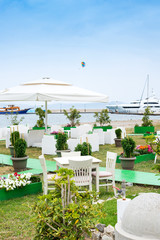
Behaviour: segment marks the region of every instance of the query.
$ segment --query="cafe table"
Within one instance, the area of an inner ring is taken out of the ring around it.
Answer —
[[[68,168],[69,166],[69,160],[73,160],[77,161],[81,160],[84,161],[82,160],[92,159],[92,170],[93,168],[96,172],[96,189],[98,193],[99,191],[99,165],[102,161],[101,160],[89,155],[87,156],[82,156],[68,157],[70,156],[66,157],[57,157],[53,159],[56,161],[56,169],[58,170],[60,168]]]

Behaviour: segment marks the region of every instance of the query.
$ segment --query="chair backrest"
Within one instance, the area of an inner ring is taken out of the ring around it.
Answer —
[[[69,158],[69,168],[73,170],[74,172],[74,176],[73,180],[74,180],[76,185],[81,186],[90,185],[91,183],[91,175],[92,163],[92,159],[89,158],[85,160],[70,160]]]
[[[44,156],[45,155],[40,155],[39,157],[41,165],[43,172],[43,179],[45,186],[47,183],[47,171],[46,162]]]
[[[49,179],[48,178],[47,171],[46,162],[44,156],[45,155],[40,155],[42,156],[39,156],[40,161],[43,172],[43,187],[44,191],[43,193],[45,196],[48,192],[48,190],[54,190],[54,187],[52,187],[54,186],[48,187],[48,185],[52,185],[54,184],[54,180],[52,180],[53,176],[52,173]]]
[[[107,151],[106,160],[106,171],[109,172],[110,172],[114,175],[115,170],[115,166],[117,157],[117,153],[115,153]]]
[[[81,156],[81,151],[76,151],[74,152],[61,152],[61,156],[64,157],[68,157]]]
[[[160,131],[157,131],[157,137],[160,138]]]

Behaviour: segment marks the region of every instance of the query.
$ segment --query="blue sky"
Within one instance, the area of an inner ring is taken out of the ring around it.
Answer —
[[[160,98],[160,1],[152,0],[56,0],[0,0],[0,71],[1,89],[14,86],[22,82],[35,80],[42,77],[48,76],[60,80],[69,82],[75,85],[99,92],[103,93],[109,96],[110,101],[128,101],[140,98],[147,75],[148,73],[150,77],[150,89],[154,89],[156,95]],[[86,61],[86,68],[81,68],[81,61]]]

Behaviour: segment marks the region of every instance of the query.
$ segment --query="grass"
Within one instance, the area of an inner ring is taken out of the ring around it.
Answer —
[[[7,240],[5,239],[12,240],[20,240],[22,239],[27,240],[31,240],[35,234],[35,230],[33,226],[33,223],[30,222],[30,220],[32,213],[31,207],[36,200],[37,202],[37,195],[32,195],[28,196],[11,200],[0,202],[0,239],[3,240]]]
[[[31,240],[35,233],[34,225],[30,220],[32,217],[32,206],[37,199],[38,199],[38,195],[31,195],[26,197],[18,198],[13,200],[3,201],[0,202],[0,240]],[[107,215],[102,218],[104,219],[99,219],[98,221],[107,225],[110,224],[114,226],[117,221],[117,209],[116,200],[114,199],[105,202],[102,212]],[[155,187],[149,186],[134,185],[131,187],[127,187],[126,192],[126,196],[129,198],[133,198],[140,193],[149,192],[153,192],[160,193],[160,189]],[[114,144],[112,145],[104,145],[100,146],[99,152],[94,152],[92,155],[102,160],[101,166],[105,166],[106,156],[106,152],[109,151],[117,152],[119,155],[122,151],[122,148],[116,148]],[[153,165],[153,161],[149,161],[147,162],[143,162],[136,164],[134,169],[138,171],[155,172],[157,171],[152,169]],[[41,153],[41,148],[27,148],[27,155],[31,158],[38,158]],[[109,192],[106,192],[106,187],[100,189],[100,198],[106,200],[113,197],[113,192],[110,187]],[[135,141],[136,141],[136,145],[145,145],[145,139],[141,136],[132,136]],[[9,149],[5,149],[5,142],[0,140],[0,154],[10,154]],[[53,156],[45,155],[46,159],[53,161]],[[134,129],[127,129],[127,133],[132,133]],[[121,164],[116,164],[116,168],[121,168]],[[156,125],[156,129],[160,129],[160,125]],[[118,182],[115,186],[122,187]],[[157,161],[160,162],[160,160]]]

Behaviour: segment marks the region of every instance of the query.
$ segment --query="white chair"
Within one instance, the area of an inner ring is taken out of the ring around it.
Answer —
[[[159,141],[160,139],[160,131],[157,131],[156,139],[157,138]]]
[[[99,143],[100,145],[104,145],[105,143],[105,138],[104,140],[105,135],[103,131],[103,129],[94,129],[93,133],[98,133],[99,137]]]
[[[65,130],[60,126],[62,125],[52,125],[51,128],[51,132],[55,131],[59,131],[63,132]]]
[[[71,127],[70,134],[71,138],[74,139],[80,138],[83,134],[81,127],[79,126],[80,127],[72,128]]]
[[[40,155],[39,157],[41,165],[43,172],[43,194],[46,195],[47,195],[49,189],[50,190],[54,190],[53,184],[54,186],[54,180],[51,179],[57,174],[47,174],[47,170],[46,163],[44,156],[45,155]],[[50,185],[52,185],[52,187],[47,187]]]
[[[27,147],[31,147],[29,146],[36,147],[42,147],[42,139],[44,135],[45,130],[32,130],[32,129],[28,131],[29,132],[24,134],[24,139],[25,139],[27,143]]]
[[[157,158],[157,154],[155,154],[154,164],[156,164]]]
[[[105,138],[105,144],[114,144],[115,142],[114,138],[115,139],[116,138],[115,129],[108,129],[107,132],[104,132]]]
[[[106,163],[106,171],[100,171],[99,174],[99,187],[103,186],[107,186],[107,188],[111,185],[115,187],[115,166],[117,157],[117,153],[109,152],[107,150]],[[96,172],[93,172],[92,175],[92,177],[96,178]],[[106,180],[106,183],[104,183],[100,184],[100,181],[103,181]],[[116,189],[114,188],[113,188],[115,196],[116,194]],[[111,182],[107,181],[110,180]]]
[[[84,124],[80,126],[84,127],[83,128],[86,134],[87,133],[90,131],[92,131],[92,127],[93,128],[91,124]]]
[[[80,144],[80,139],[73,139],[69,138],[67,141],[68,147],[71,151],[74,151],[76,146],[79,144]]]
[[[81,156],[81,151],[75,151],[73,152],[61,152],[61,157],[71,157],[78,156],[76,157]]]
[[[92,152],[99,151],[99,134],[98,133],[94,133],[92,134],[87,134],[83,135],[81,139],[82,139],[82,142],[87,142],[91,145],[92,149]]]
[[[56,155],[56,143],[57,141],[54,137],[54,135],[44,135],[42,139],[42,152],[43,156],[45,154],[52,155]]]
[[[7,127],[3,127],[5,128],[0,128],[0,139],[2,139],[2,140],[6,138],[7,133],[8,129]]]
[[[89,158],[85,160],[73,160],[69,159],[69,168],[73,170],[74,171],[74,175],[73,179],[75,182],[76,186],[82,187],[83,186],[89,186],[89,190],[92,191],[92,178],[91,174],[92,166],[92,159]],[[85,192],[83,191],[78,191],[81,192]]]

